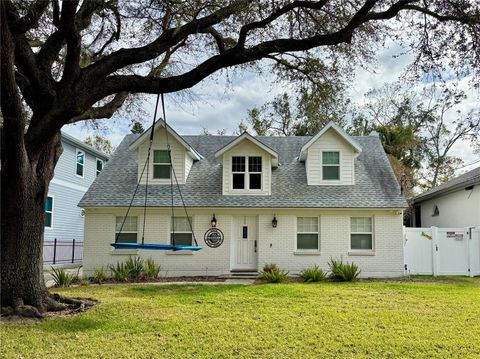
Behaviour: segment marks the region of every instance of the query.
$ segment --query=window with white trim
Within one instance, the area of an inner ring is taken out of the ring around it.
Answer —
[[[319,221],[318,217],[297,217],[297,250],[319,250]]]
[[[47,196],[45,204],[44,224],[45,227],[48,228],[52,228],[53,222],[53,207],[54,203],[53,201],[53,197],[49,196]]]
[[[340,151],[322,151],[322,180],[340,180]]]
[[[85,152],[81,150],[77,149],[76,152],[76,172],[75,172],[77,176],[83,177],[84,175],[85,156]]]
[[[232,189],[242,189],[261,190],[262,186],[262,156],[232,156]]]
[[[172,217],[171,221],[171,244],[180,245],[184,245],[191,246],[192,242],[193,236],[190,224],[192,220],[191,217]]]
[[[137,229],[138,221],[138,217],[134,216],[129,216],[127,217],[116,217],[116,225],[115,238],[117,242],[122,243],[137,243],[137,236],[138,234]],[[121,227],[123,222],[123,228]]]
[[[371,217],[351,217],[351,242],[350,246],[351,250],[373,250],[373,222]]]
[[[171,167],[170,156],[167,150],[153,150],[153,179],[170,179],[171,173]]]
[[[96,161],[96,176],[98,176],[101,172],[103,170],[104,162],[103,160],[97,158]]]

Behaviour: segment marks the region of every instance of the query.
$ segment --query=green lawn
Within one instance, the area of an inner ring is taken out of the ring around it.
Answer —
[[[2,323],[0,358],[85,358],[232,357],[351,357],[480,357],[480,278],[452,284],[348,283],[296,284],[238,286],[224,285],[206,286],[114,285],[94,285],[58,290],[65,295],[98,298],[102,303],[88,312],[68,318],[51,318],[40,322]]]

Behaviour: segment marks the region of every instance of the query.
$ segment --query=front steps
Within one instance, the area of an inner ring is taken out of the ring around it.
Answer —
[[[258,277],[259,273],[256,271],[231,271],[230,273],[220,276],[220,278],[231,279],[255,279]]]

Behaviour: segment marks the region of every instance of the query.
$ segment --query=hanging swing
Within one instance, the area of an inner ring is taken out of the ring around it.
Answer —
[[[203,248],[198,245],[188,213],[178,181],[172,161],[170,143],[169,145],[168,127],[165,112],[164,98],[163,93],[157,95],[157,97],[150,137],[149,146],[146,160],[139,178],[128,208],[122,222],[120,229],[115,238],[115,242],[110,245],[116,249],[133,249],[156,250],[169,250],[173,251],[184,250],[197,251]],[[163,120],[165,124],[165,128],[167,149],[171,169],[170,182],[171,207],[172,229],[171,244],[145,243],[145,231],[148,189],[149,166],[155,128],[158,105],[160,97],[161,99],[163,116]],[[145,193],[145,197],[143,209],[143,224],[142,239],[141,243],[119,242],[119,237],[122,231],[136,195],[145,170],[146,170]],[[176,184],[182,203],[185,214],[192,234],[192,238],[195,245],[181,245],[175,244],[175,222],[174,199],[174,179]]]

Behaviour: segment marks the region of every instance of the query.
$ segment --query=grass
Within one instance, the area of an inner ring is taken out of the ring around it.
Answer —
[[[98,298],[102,303],[93,309],[73,317],[57,317],[38,322],[1,323],[0,358],[177,358],[200,357],[206,358],[245,357],[275,358],[280,357],[383,357],[453,357],[464,358],[480,356],[480,277],[452,284],[359,282],[355,283],[273,284],[247,286],[227,285],[166,285],[94,285],[55,290],[65,295]]]

